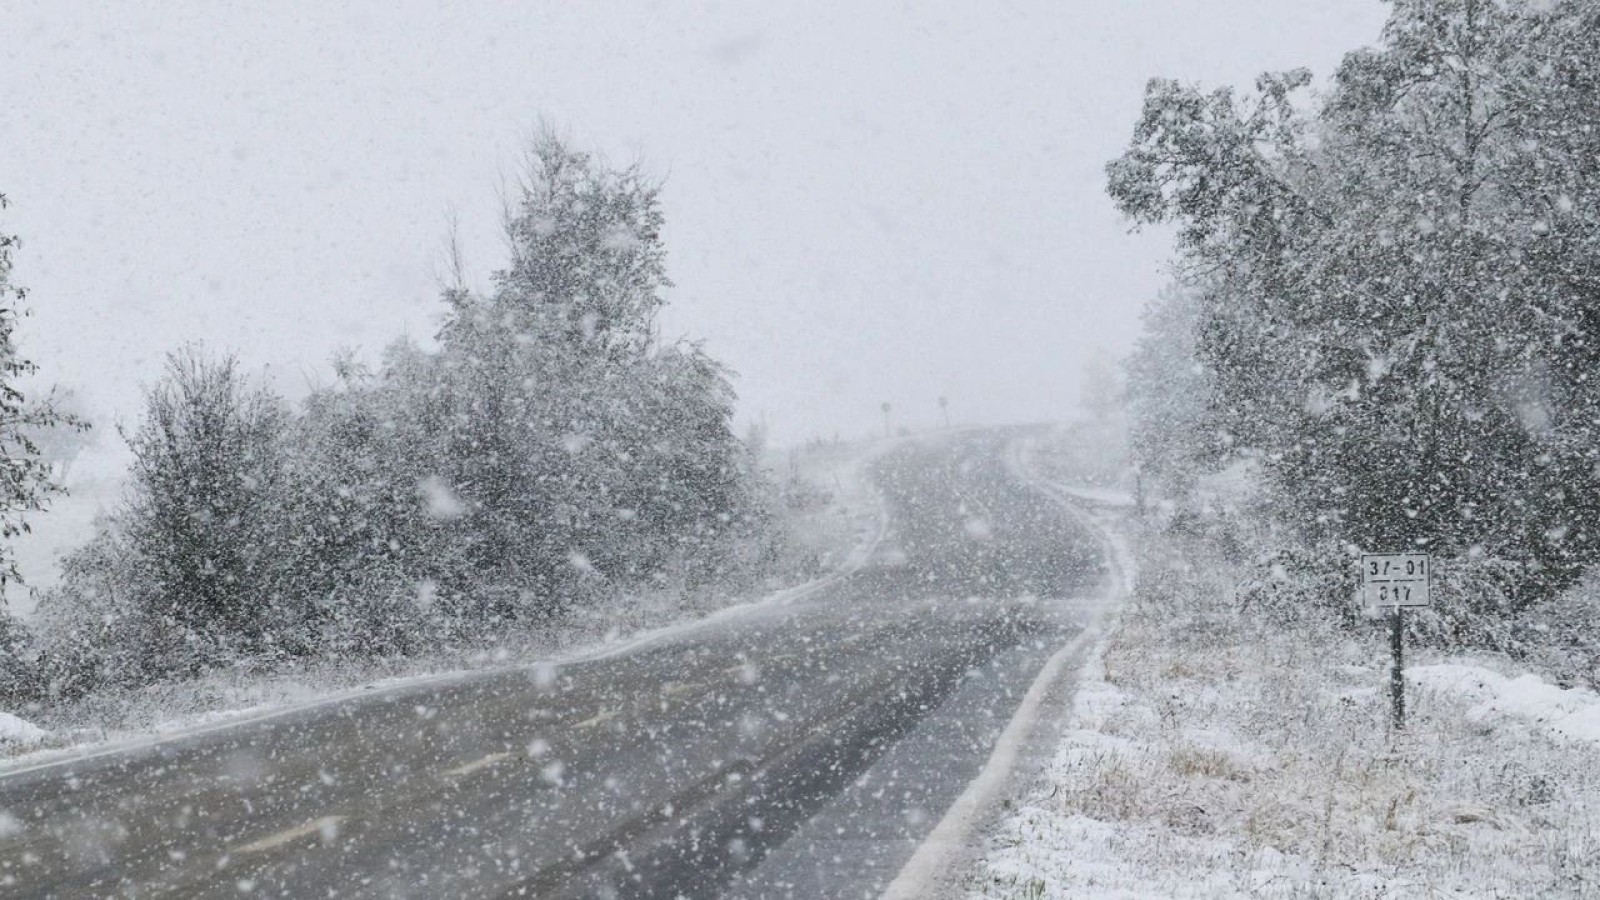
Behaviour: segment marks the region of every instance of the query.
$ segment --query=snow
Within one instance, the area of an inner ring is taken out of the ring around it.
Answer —
[[[802,540],[820,547],[832,567],[817,577],[711,610],[673,610],[654,617],[612,607],[594,612],[597,621],[631,620],[636,624],[625,632],[612,624],[601,630],[573,629],[528,646],[459,655],[442,655],[399,661],[397,670],[384,672],[378,660],[365,665],[334,660],[311,662],[302,668],[264,674],[218,671],[194,680],[131,692],[108,693],[70,712],[67,726],[46,730],[0,712],[0,775],[245,725],[359,697],[429,684],[441,687],[492,671],[522,669],[547,688],[563,665],[630,654],[750,615],[760,614],[803,600],[864,565],[882,538],[887,513],[863,471],[871,462],[900,444],[899,439],[828,445],[825,452],[795,452],[802,476],[833,486],[830,500],[810,517],[814,520]]]
[[[27,748],[41,743],[49,736],[49,732],[11,713],[0,711],[0,748]]]
[[[1238,612],[1229,564],[1203,541],[1128,527],[1117,536],[1146,572],[1131,602],[1084,665],[1061,740],[1038,782],[1024,791],[987,835],[981,861],[966,873],[965,897],[1093,900],[1158,897],[1460,897],[1579,896],[1600,877],[1591,837],[1600,830],[1600,810],[1593,807],[1600,698],[1588,690],[1562,690],[1531,675],[1506,675],[1462,660],[1430,661],[1411,667],[1410,728],[1400,736],[1387,730],[1386,658],[1380,643],[1342,635],[1323,620],[1271,624]]]
[[[1424,688],[1456,695],[1472,704],[1466,715],[1472,721],[1499,725],[1526,726],[1567,741],[1600,744],[1600,695],[1583,688],[1564,689],[1545,682],[1535,674],[1526,673],[1510,677],[1480,666],[1458,662],[1409,667],[1405,673],[1408,681]]]
[[[1116,507],[1132,507],[1135,501],[1131,493],[1123,490],[1084,485],[1066,485],[1061,488],[1066,493],[1076,498],[1097,504]]]

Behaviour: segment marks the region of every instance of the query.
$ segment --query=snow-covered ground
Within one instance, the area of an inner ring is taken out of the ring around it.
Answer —
[[[1483,666],[1460,662],[1452,662],[1409,667],[1405,673],[1409,683],[1452,696],[1469,704],[1465,714],[1468,719],[1487,728],[1526,728],[1556,739],[1589,745],[1600,753],[1600,695],[1584,688],[1563,688],[1547,683],[1534,673],[1523,673],[1510,677]]]
[[[323,659],[282,665],[270,671],[214,671],[194,680],[158,684],[135,690],[107,690],[52,710],[20,710],[0,715],[0,772],[103,746],[148,742],[380,689],[428,681],[443,681],[490,669],[532,665],[618,651],[664,636],[699,619],[728,614],[784,598],[860,563],[880,533],[882,508],[864,472],[868,463],[894,445],[890,441],[820,445],[781,454],[788,473],[817,490],[817,503],[791,514],[791,533],[807,563],[774,577],[759,596],[721,598],[715,605],[701,598],[635,595],[618,599],[614,604],[584,611],[583,616],[545,634],[519,636],[497,647],[407,658],[361,660],[357,663]],[[91,510],[111,495],[101,492],[77,494],[73,511]],[[34,564],[43,567],[50,542],[37,542]],[[62,522],[61,534],[76,534],[69,522]]]
[[[1388,730],[1387,657],[1379,642],[1343,634],[1324,621],[1268,622],[1236,606],[1227,567],[1206,546],[1146,533],[1135,540],[1142,573],[1133,602],[1093,655],[1081,678],[1069,729],[1045,776],[989,836],[985,859],[968,877],[971,898],[1329,897],[1573,897],[1600,895],[1600,701],[1591,691],[1557,689],[1530,675],[1509,676],[1471,661],[1419,659],[1409,670],[1409,729],[1398,737]]]
[[[882,512],[879,499],[865,474],[865,464],[896,444],[892,440],[840,443],[819,442],[769,453],[767,463],[775,481],[786,488],[804,492],[810,502],[789,509],[786,524],[793,539],[812,554],[817,573],[823,573],[860,562],[858,554],[873,541],[881,525]]]

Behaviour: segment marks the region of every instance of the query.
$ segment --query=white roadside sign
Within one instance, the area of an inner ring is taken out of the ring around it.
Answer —
[[[1361,556],[1363,600],[1367,606],[1381,608],[1404,607],[1425,607],[1430,605],[1430,593],[1432,562],[1428,554],[1365,554]]]

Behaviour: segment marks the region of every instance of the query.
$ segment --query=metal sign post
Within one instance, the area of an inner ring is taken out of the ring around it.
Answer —
[[[1400,731],[1405,729],[1405,711],[1403,669],[1403,606],[1395,605],[1392,612],[1392,629],[1391,638],[1392,660],[1391,677],[1392,725],[1395,730]]]
[[[1405,728],[1403,665],[1403,610],[1407,607],[1425,607],[1430,605],[1432,562],[1428,554],[1366,554],[1361,557],[1363,598],[1368,606],[1376,608],[1392,607],[1391,647],[1393,662],[1391,673],[1392,721],[1395,731]]]

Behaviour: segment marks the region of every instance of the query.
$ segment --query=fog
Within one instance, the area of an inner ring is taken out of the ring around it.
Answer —
[[[541,120],[614,161],[640,161],[664,179],[673,290],[663,335],[696,337],[737,372],[744,417],[764,417],[778,441],[874,429],[884,400],[905,426],[931,425],[942,393],[958,420],[988,423],[1059,418],[1074,412],[1081,359],[1098,348],[1120,354],[1135,334],[1141,304],[1161,284],[1165,235],[1130,236],[1103,195],[1102,167],[1127,138],[1145,79],[1157,73],[1212,83],[1248,81],[1258,70],[1307,64],[1326,76],[1344,49],[1374,39],[1384,10],[1379,2],[1110,2],[1012,3],[979,12],[965,4],[628,4],[197,4],[115,8],[63,2],[7,4],[0,186],[14,203],[5,225],[25,239],[16,279],[30,288],[35,312],[21,338],[48,378],[76,385],[99,419],[136,417],[140,384],[156,378],[163,354],[189,340],[239,352],[292,396],[325,375],[328,354],[345,345],[372,354],[397,335],[431,336],[449,221],[458,221],[472,282],[482,285],[504,257],[498,229],[500,185],[516,171],[521,144]]]
[[[126,460],[115,426],[137,422],[143,388],[158,378],[165,354],[191,341],[234,353],[291,399],[328,380],[330,354],[351,347],[370,360],[402,334],[428,343],[438,326],[446,241],[455,222],[470,284],[484,288],[505,258],[501,203],[530,137],[542,124],[615,163],[639,162],[663,181],[671,289],[661,336],[694,338],[737,373],[741,423],[764,421],[777,444],[878,432],[887,401],[898,429],[934,426],[943,395],[957,424],[1054,420],[1076,414],[1083,361],[1095,353],[1121,355],[1137,331],[1141,306],[1163,282],[1168,234],[1130,234],[1104,195],[1103,166],[1126,142],[1146,79],[1156,73],[1209,83],[1245,83],[1261,70],[1306,65],[1326,77],[1344,49],[1375,39],[1385,10],[1379,2],[1099,2],[996,5],[803,4],[293,4],[118,7],[58,2],[9,4],[1,61],[0,186],[11,202],[2,224],[24,240],[14,279],[30,289],[32,311],[18,338],[46,381],[72,385],[99,428],[80,475],[114,479]],[[58,502],[19,553],[35,585],[53,581],[50,558],[84,538],[90,517],[114,496],[103,482]]]

